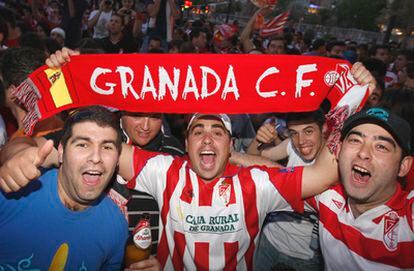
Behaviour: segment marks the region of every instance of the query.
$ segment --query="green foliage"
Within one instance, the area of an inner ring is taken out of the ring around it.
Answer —
[[[376,18],[381,14],[381,10],[386,7],[386,0],[343,0],[338,3],[336,10],[338,21],[338,26],[343,27],[350,28],[354,28],[366,30],[371,31],[378,31],[378,27],[376,22]]]

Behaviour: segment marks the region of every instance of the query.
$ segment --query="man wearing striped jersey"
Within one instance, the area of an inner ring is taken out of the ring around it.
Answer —
[[[410,168],[412,163],[410,140],[410,126],[406,121],[388,111],[381,108],[372,108],[353,115],[345,123],[342,132],[342,145],[338,156],[341,184],[307,201],[315,210],[319,211],[320,223],[319,232],[322,251],[325,261],[325,270],[379,270],[414,269],[414,232],[413,228],[414,216],[414,191],[408,192],[402,191],[398,179],[406,175]]]
[[[326,148],[312,167],[279,170],[257,167],[240,168],[228,163],[231,149],[231,123],[227,115],[195,114],[190,121],[187,131],[186,145],[188,157],[181,158],[155,153],[151,153],[132,147],[123,148],[120,166],[120,173],[128,182],[127,186],[153,195],[159,204],[161,213],[159,247],[157,257],[165,270],[194,270],[198,268],[205,270],[218,270],[229,269],[252,270],[253,254],[264,218],[268,212],[275,210],[293,211],[298,208],[301,202],[300,198],[305,198],[328,188],[337,177],[336,162]],[[320,182],[320,175],[326,175],[328,181]]]

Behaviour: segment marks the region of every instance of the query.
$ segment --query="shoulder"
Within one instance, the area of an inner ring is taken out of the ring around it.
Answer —
[[[177,155],[181,156],[185,154],[184,148],[180,142],[175,137],[163,134],[163,142],[161,147],[163,152],[165,152],[169,153],[173,155]]]

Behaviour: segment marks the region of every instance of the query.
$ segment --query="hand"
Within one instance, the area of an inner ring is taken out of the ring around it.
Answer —
[[[11,192],[15,192],[26,186],[30,181],[38,178],[42,174],[38,168],[38,167],[42,165],[45,160],[52,151],[53,149],[53,140],[48,140],[43,146],[39,147],[29,147],[19,152],[13,157],[2,165],[0,168],[0,187],[3,191],[7,193]]]
[[[365,68],[361,62],[356,62],[351,68],[351,73],[360,85],[364,85],[368,84],[369,95],[371,95],[373,91],[376,87],[376,81],[372,74]]]
[[[59,68],[68,62],[70,62],[70,56],[77,55],[81,54],[77,51],[75,51],[65,47],[63,47],[62,50],[57,51],[46,59],[46,65],[53,69],[57,69]]]
[[[256,140],[259,142],[264,143],[270,143],[274,141],[277,137],[278,136],[276,131],[275,129],[274,122],[270,122],[272,123],[267,123],[261,126],[257,132],[256,136]]]
[[[151,255],[148,259],[137,262],[132,264],[127,268],[124,270],[127,271],[134,270],[158,271],[162,270],[161,264],[159,262],[156,257],[152,256]]]

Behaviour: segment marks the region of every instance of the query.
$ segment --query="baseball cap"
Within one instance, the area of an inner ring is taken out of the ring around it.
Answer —
[[[228,115],[226,114],[203,114],[195,113],[191,118],[189,123],[187,127],[187,131],[188,131],[194,122],[198,119],[202,117],[205,118],[205,117],[209,117],[216,118],[221,121],[226,129],[229,133],[230,135],[232,134],[231,121]]]
[[[395,114],[386,109],[377,107],[374,107],[369,109],[363,110],[353,115],[346,120],[344,124],[343,128],[341,132],[341,139],[342,141],[352,128],[358,125],[369,123],[375,124],[380,126],[386,130],[391,134],[403,151],[408,155],[411,151],[411,128],[408,122],[403,119]]]
[[[51,30],[51,34],[54,34],[55,33],[59,35],[64,39],[65,39],[65,32],[62,28],[58,27],[56,27]]]

